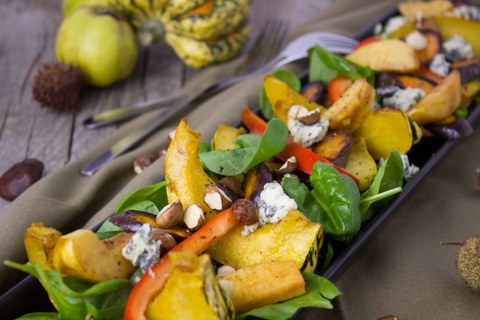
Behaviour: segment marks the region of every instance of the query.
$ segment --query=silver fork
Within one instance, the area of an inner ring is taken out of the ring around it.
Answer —
[[[290,42],[273,60],[258,69],[236,77],[225,79],[217,82],[192,96],[187,100],[183,101],[164,112],[158,117],[147,123],[145,127],[140,128],[127,135],[91,162],[81,169],[81,174],[88,176],[92,175],[105,164],[112,159],[131,149],[141,141],[174,116],[178,114],[186,108],[194,99],[203,94],[221,89],[233,84],[263,73],[288,63],[308,56],[307,49],[316,44],[320,44],[330,51],[340,53],[346,53],[351,52],[358,43],[356,40],[343,36],[320,32],[316,32],[303,35]],[[251,60],[256,59],[252,53]],[[259,55],[263,55],[265,53],[260,51]],[[269,60],[262,57],[264,61]]]
[[[191,80],[184,86],[171,94],[152,101],[147,101],[132,108],[117,108],[108,110],[94,115],[84,120],[83,125],[89,129],[93,129],[117,123],[134,117],[149,111],[155,110],[172,104],[181,100],[186,100],[190,101],[205,93],[212,93],[239,81],[234,79],[239,75],[243,75],[253,71],[264,65],[278,53],[284,41],[289,29],[289,23],[283,20],[277,19],[268,19],[262,28],[262,30],[251,45],[251,49],[244,56],[244,58],[238,67],[234,70],[232,76],[226,76],[223,70],[214,74],[208,74]],[[229,85],[224,81],[229,80]]]

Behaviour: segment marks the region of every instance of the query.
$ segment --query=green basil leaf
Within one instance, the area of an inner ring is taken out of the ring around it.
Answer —
[[[272,73],[273,76],[282,81],[287,83],[294,91],[300,91],[301,87],[301,82],[298,76],[294,73],[290,71],[286,70],[277,70]],[[268,120],[275,118],[276,116],[270,103],[266,95],[265,90],[263,85],[259,97],[259,104],[260,110],[264,118]]]
[[[361,217],[359,208],[360,194],[357,186],[353,180],[345,175],[340,173],[330,165],[319,162],[316,162],[313,167],[313,171],[310,177],[310,181],[313,187],[312,193],[316,200],[320,205],[322,209],[322,216],[321,218],[325,233],[335,240],[347,242],[351,240],[355,234],[359,231],[361,224]]]
[[[299,309],[309,307],[324,308],[331,309],[333,307],[330,301],[342,293],[329,280],[312,273],[302,273],[306,283],[306,293],[303,295],[284,302],[270,305],[254,309],[242,314],[237,317],[238,320],[245,319],[250,316],[251,316],[263,319],[276,320],[285,320],[291,318]]]
[[[362,221],[370,220],[378,210],[385,207],[393,200],[392,195],[396,194],[402,190],[401,188],[403,184],[403,162],[398,152],[392,151],[380,167],[369,189],[362,194],[360,204],[360,210],[362,217]],[[375,208],[370,208],[374,203],[376,204]]]
[[[214,173],[226,176],[231,176],[243,173],[260,163],[277,154],[283,150],[288,136],[288,130],[285,124],[280,119],[276,118],[269,121],[265,131],[261,136],[257,136],[249,134],[239,136],[234,142],[240,147],[232,150],[216,150],[200,154],[200,159],[203,165],[209,170]]]

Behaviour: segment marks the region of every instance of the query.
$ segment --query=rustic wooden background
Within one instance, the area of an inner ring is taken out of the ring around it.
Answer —
[[[55,60],[54,48],[56,32],[61,21],[61,0],[0,0],[0,175],[15,163],[27,158],[36,158],[45,163],[44,175],[52,172],[77,159],[96,144],[104,137],[112,133],[118,127],[111,127],[93,130],[84,129],[81,122],[93,113],[121,106],[133,106],[138,103],[161,96],[180,87],[199,71],[185,67],[170,48],[163,43],[159,43],[141,51],[139,60],[134,72],[127,80],[104,89],[89,89],[78,112],[66,115],[51,112],[32,100],[31,82],[39,63]],[[281,18],[289,21],[292,27],[311,18],[329,5],[334,0],[304,0],[300,1],[278,0],[253,0],[250,20],[253,39],[264,20],[269,17]],[[0,212],[9,203],[0,198]]]

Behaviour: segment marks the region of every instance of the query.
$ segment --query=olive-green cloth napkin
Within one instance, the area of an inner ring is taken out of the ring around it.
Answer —
[[[439,246],[440,241],[458,241],[479,232],[480,222],[480,194],[475,190],[473,172],[476,166],[480,165],[480,154],[475,145],[479,143],[480,133],[476,132],[474,136],[459,142],[416,190],[414,195],[398,210],[389,224],[375,236],[336,283],[345,294],[337,300],[334,313],[320,310],[306,310],[301,316],[307,319],[327,318],[338,319],[374,319],[387,314],[394,314],[403,319],[476,319],[480,308],[480,297],[473,294],[454,273],[455,247]],[[134,176],[131,167],[134,157],[145,151],[157,150],[167,145],[167,134],[178,122],[179,118],[170,121],[169,125],[152,136],[139,148],[113,161],[92,177],[82,177],[78,171],[94,156],[133,129],[141,126],[160,112],[153,112],[139,118],[124,126],[79,160],[43,178],[10,205],[0,216],[0,260],[9,259],[24,262],[23,233],[32,222],[42,221],[47,225],[67,232],[80,227],[92,227],[107,217],[113,210],[121,198],[129,192],[161,180],[164,174],[163,167],[164,157],[158,160],[139,176]],[[188,117],[190,126],[202,133],[205,140],[210,139],[217,125],[223,123],[234,125],[238,123],[241,110],[246,106],[256,107],[262,76],[233,87],[204,102],[195,110],[182,116]],[[294,29],[292,36],[315,30],[329,31],[353,35],[389,10],[396,1],[338,0],[316,19]],[[17,282],[20,273],[0,266],[0,291],[3,292]],[[209,72],[220,72],[220,68],[212,68]],[[226,66],[233,68],[238,61]],[[291,66],[297,71],[299,66]]]

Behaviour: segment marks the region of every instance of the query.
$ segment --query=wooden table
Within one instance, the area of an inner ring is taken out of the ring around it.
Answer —
[[[99,89],[89,89],[85,96],[80,110],[72,114],[58,114],[41,107],[32,99],[31,82],[38,65],[44,61],[55,60],[54,48],[56,32],[61,21],[61,0],[2,0],[0,4],[0,122],[0,174],[16,163],[26,158],[36,158],[45,163],[45,175],[50,173],[77,159],[101,140],[117,129],[115,126],[101,129],[89,130],[82,127],[82,121],[91,114],[121,106],[133,106],[138,103],[159,97],[180,87],[199,71],[185,67],[166,44],[158,43],[142,50],[135,70],[127,80],[107,88]],[[253,38],[264,20],[269,17],[288,19],[292,27],[314,16],[331,4],[333,0],[313,0],[293,1],[285,0],[267,1],[253,0],[251,14],[251,33]],[[0,198],[0,211],[9,203]]]

